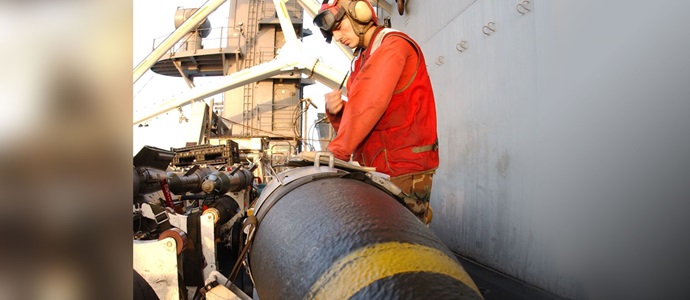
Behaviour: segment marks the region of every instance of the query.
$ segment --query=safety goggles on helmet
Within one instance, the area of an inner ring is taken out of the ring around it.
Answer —
[[[324,9],[322,6],[322,11],[315,16],[313,21],[314,25],[318,27],[321,31],[325,38],[327,43],[331,42],[333,34],[332,33],[333,29],[337,28],[340,23],[345,15],[345,9],[342,8],[335,5],[330,6],[326,6]]]

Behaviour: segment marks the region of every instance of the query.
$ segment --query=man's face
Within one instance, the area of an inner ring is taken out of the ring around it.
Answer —
[[[340,23],[340,24],[335,27],[332,31],[334,39],[339,42],[353,49],[357,47],[359,43],[359,37],[354,31],[351,23],[348,17],[344,17]]]

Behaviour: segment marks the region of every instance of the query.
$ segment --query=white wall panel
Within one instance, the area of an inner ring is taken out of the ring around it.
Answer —
[[[679,254],[690,249],[687,219],[678,211],[690,211],[682,178],[673,177],[690,167],[689,153],[690,77],[690,36],[683,12],[690,11],[689,2],[640,3],[601,1],[530,1],[526,14],[517,13],[516,6],[524,1],[482,0],[474,1],[408,1],[406,16],[393,15],[392,26],[410,34],[423,47],[436,98],[441,161],[432,190],[434,217],[431,227],[451,249],[514,277],[569,299],[638,299],[671,298],[681,285],[671,286],[663,282],[677,282],[690,263]],[[482,27],[494,21],[496,31],[488,36],[482,33]],[[459,53],[455,45],[466,40],[468,50]]]

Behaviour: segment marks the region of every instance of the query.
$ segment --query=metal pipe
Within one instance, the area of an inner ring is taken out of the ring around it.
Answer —
[[[232,172],[224,171],[216,171],[207,167],[198,170],[192,174],[185,176],[175,172],[168,172],[167,177],[170,187],[171,192],[178,195],[182,195],[188,192],[197,193],[204,192],[208,194],[223,194],[229,192],[236,192],[245,189],[252,184],[254,178],[252,173],[245,169],[236,169]]]
[[[214,224],[224,224],[233,218],[237,214],[241,212],[238,203],[232,198],[230,196],[224,195],[217,200],[210,204],[208,209],[201,214],[214,214]]]
[[[274,60],[228,75],[215,84],[205,87],[197,87],[178,98],[171,99],[164,103],[156,110],[134,117],[133,125],[135,125],[182,106],[196,100],[200,100],[205,98],[249,83],[268,78],[286,71],[299,71],[305,74],[312,75],[316,74],[316,78],[331,88],[335,88],[342,78],[344,73],[335,70],[323,62],[319,62],[305,51],[293,31],[287,30],[292,27],[283,0],[273,0],[276,7],[282,13],[277,13],[286,38],[286,44],[281,48],[280,53]],[[311,14],[315,12],[313,2],[309,7],[307,2],[299,1],[304,8],[312,7],[306,10]],[[352,59],[352,52],[341,47],[348,58]],[[305,68],[313,68],[308,70]]]
[[[188,175],[184,175],[184,173],[168,172],[167,176],[171,192],[178,195],[182,195],[188,192],[198,193],[202,191],[201,186],[203,179],[214,172],[215,170],[211,168],[207,167],[205,168],[201,168],[193,173]]]
[[[212,0],[207,4],[200,8],[189,18],[144,59],[133,69],[133,83],[136,83],[141,76],[152,66],[171,48],[188,33],[194,29],[210,15],[214,11],[227,0]]]
[[[217,171],[207,176],[204,180],[201,185],[202,190],[206,193],[210,193],[223,194],[229,192],[237,192],[246,188],[251,185],[254,179],[253,174],[247,170],[243,169],[239,170],[239,172],[236,170],[232,172]]]
[[[343,178],[341,173],[325,174],[320,173],[301,178],[279,187],[270,194],[257,214],[259,222],[249,256],[250,269],[258,295],[261,299],[413,299],[421,298],[444,299],[482,299],[477,287],[451,252],[439,238],[393,197],[373,185],[358,179]]]
[[[220,79],[219,82],[204,88],[198,87],[186,93],[181,97],[172,99],[162,104],[157,110],[149,112],[135,118],[133,122],[134,125],[142,122],[186,104],[195,100],[200,100],[205,98],[237,87],[282,73],[284,68],[288,68],[294,65],[287,62],[277,59],[272,61],[237,72],[231,74]]]
[[[145,194],[155,192],[161,190],[160,181],[168,176],[165,171],[149,167],[134,167],[134,175],[133,179],[134,191],[135,195],[140,194]]]

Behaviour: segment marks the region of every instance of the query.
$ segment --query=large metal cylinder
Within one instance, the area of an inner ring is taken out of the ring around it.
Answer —
[[[273,191],[265,203],[271,202],[272,206],[264,206],[258,215],[260,220],[250,252],[250,265],[258,296],[263,300],[276,299],[413,299],[421,298],[442,299],[482,299],[478,289],[451,252],[433,233],[397,200],[376,187],[360,180],[343,178],[335,176],[315,176],[299,182],[292,182]]]
[[[180,27],[186,21],[191,18],[192,15],[198,11],[198,8],[177,8],[174,19],[174,24],[176,29]],[[193,31],[198,31],[201,37],[205,38],[209,35],[211,28],[211,24],[208,19],[204,19],[204,21],[199,24]]]

